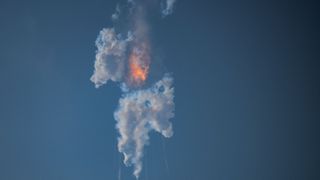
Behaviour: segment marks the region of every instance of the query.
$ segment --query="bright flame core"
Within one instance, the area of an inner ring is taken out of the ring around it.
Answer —
[[[143,48],[139,50],[135,49],[132,51],[129,57],[129,69],[130,67],[129,74],[129,78],[132,84],[135,85],[140,85],[147,79],[149,68],[149,56],[146,48]]]

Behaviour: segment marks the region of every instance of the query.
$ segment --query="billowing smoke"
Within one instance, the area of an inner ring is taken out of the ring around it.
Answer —
[[[129,12],[126,18],[129,22],[127,31],[123,32],[123,28],[121,28],[122,33],[117,33],[117,27],[107,28],[100,31],[96,41],[96,59],[94,65],[94,72],[90,79],[94,83],[97,88],[110,81],[116,82],[120,83],[123,94],[119,101],[119,105],[113,116],[117,122],[116,127],[119,133],[118,144],[118,151],[124,155],[124,165],[134,167],[134,176],[138,178],[142,170],[142,161],[144,146],[149,144],[149,132],[155,131],[167,138],[173,136],[172,124],[169,120],[174,117],[174,96],[173,79],[170,74],[166,73],[161,79],[153,79],[146,83],[149,77],[150,71],[150,64],[152,63],[151,46],[149,35],[149,25],[146,20],[147,12],[144,8],[148,7],[147,0],[128,0],[128,4],[122,7],[129,8],[124,12]],[[162,10],[162,15],[165,16],[171,14],[175,0],[166,0]],[[121,20],[123,10],[117,4],[116,11],[111,18],[119,23]],[[159,4],[164,1],[158,0]]]
[[[123,39],[120,34],[116,34],[116,33],[114,28],[108,28],[100,31],[100,33],[96,41],[97,52],[96,53],[96,58],[94,66],[94,73],[91,77],[90,80],[94,83],[97,88],[104,84],[106,84],[109,79],[115,82],[122,80],[125,72],[126,54],[127,45],[132,39],[131,33],[128,33],[127,39]]]
[[[172,127],[172,123],[168,120],[174,116],[173,112],[174,108],[173,96],[174,90],[172,87],[172,78],[167,75],[150,88],[143,90],[134,91],[123,95],[119,102],[119,107],[114,116],[117,122],[117,129],[119,130],[120,136],[118,146],[119,151],[124,154],[124,162],[126,166],[134,165],[134,175],[138,177],[142,169],[142,163],[141,159],[143,156],[143,148],[148,142],[149,138],[148,134],[152,129],[168,138],[173,135]]]

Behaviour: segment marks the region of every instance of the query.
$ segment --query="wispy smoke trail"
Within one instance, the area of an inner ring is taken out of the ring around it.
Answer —
[[[117,123],[116,126],[120,136],[118,139],[118,151],[124,155],[124,165],[134,167],[134,176],[138,178],[142,170],[142,161],[144,146],[149,144],[149,132],[154,131],[161,133],[164,137],[168,138],[173,135],[172,124],[169,120],[174,117],[174,88],[172,87],[173,79],[170,74],[164,74],[163,79],[152,79],[156,82],[151,86],[145,83],[148,78],[151,60],[151,46],[149,40],[149,25],[146,20],[146,15],[147,11],[145,9],[147,0],[128,0],[128,6],[123,6],[129,8],[127,12],[130,12],[126,18],[130,20],[129,28],[126,34],[117,33],[116,28],[106,28],[100,31],[96,41],[96,58],[94,66],[94,72],[90,79],[94,83],[96,88],[100,87],[109,81],[120,82],[123,94],[119,101],[118,109],[114,112],[114,117]],[[175,0],[166,0],[162,10],[162,15],[165,16],[171,14]],[[112,16],[112,21],[121,21],[122,14],[123,10],[117,4],[116,11]],[[121,169],[119,168],[118,180],[121,178]]]
[[[121,13],[120,5],[119,4],[116,6],[116,10],[114,14],[112,14],[111,19],[114,21],[118,20]]]
[[[165,16],[169,15],[173,13],[173,8],[176,0],[166,0],[165,3],[164,7],[162,11],[162,15]]]

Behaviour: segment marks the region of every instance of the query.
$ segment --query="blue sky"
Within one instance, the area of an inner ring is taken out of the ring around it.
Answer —
[[[152,24],[152,42],[161,56],[165,69],[174,76],[176,115],[172,120],[174,128],[174,137],[164,140],[165,150],[161,136],[155,133],[151,133],[151,144],[145,149],[144,168],[140,179],[161,180],[198,180],[299,179],[319,179],[318,162],[319,89],[319,16],[317,3],[293,1],[209,1],[179,0],[172,15],[163,20],[156,17]],[[67,0],[45,1],[36,1],[0,0],[0,7],[0,160],[0,180],[95,180],[116,179],[118,175],[120,154],[116,151],[117,135],[113,113],[117,106],[121,93],[117,84],[111,83],[96,90],[89,79],[92,74],[96,48],[94,42],[100,30],[104,27],[113,26],[110,17],[114,11],[117,1],[113,0],[71,1]],[[132,169],[121,166],[123,179],[133,179]],[[169,172],[164,162],[168,162]]]

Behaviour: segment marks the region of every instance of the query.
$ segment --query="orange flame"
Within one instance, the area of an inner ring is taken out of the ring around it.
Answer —
[[[143,50],[142,52],[138,52],[133,50],[129,58],[129,69],[130,67],[129,77],[131,81],[132,84],[133,82],[133,85],[140,85],[147,79],[149,68],[149,57],[147,52],[145,48],[141,49]]]

